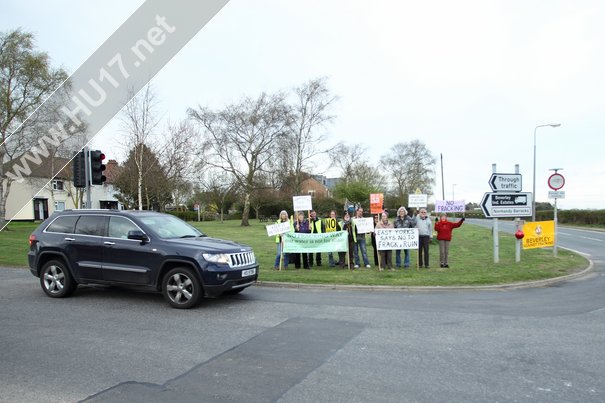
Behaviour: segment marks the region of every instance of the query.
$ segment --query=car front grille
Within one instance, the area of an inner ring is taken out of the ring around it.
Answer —
[[[250,252],[246,252],[229,254],[230,263],[229,264],[231,268],[235,268],[240,267],[247,266],[255,263],[255,257],[253,251],[248,251]]]

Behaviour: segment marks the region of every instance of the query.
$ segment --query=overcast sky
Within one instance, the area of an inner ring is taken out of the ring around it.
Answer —
[[[435,194],[441,199],[440,155],[443,154],[445,198],[477,202],[490,190],[488,183],[494,162],[499,173],[513,173],[517,163],[523,176],[523,191],[532,192],[534,127],[559,122],[559,128],[544,127],[537,129],[537,201],[547,201],[549,168],[563,168],[566,196],[557,203],[562,208],[605,208],[605,23],[605,1],[522,0],[433,1],[231,0],[153,80],[165,121],[185,118],[186,108],[204,104],[217,109],[246,95],[254,97],[261,93],[288,90],[314,78],[327,76],[329,88],[339,99],[333,110],[337,120],[325,130],[331,140],[326,146],[342,141],[365,145],[369,162],[376,163],[396,143],[418,139],[426,144],[437,160]],[[14,1],[0,0],[0,30],[5,31],[19,27],[35,33],[39,48],[49,53],[54,63],[73,73],[143,2],[139,0],[96,0]],[[123,160],[125,153],[115,142],[118,125],[114,120],[93,141],[111,158]],[[317,173],[327,168],[318,164]]]

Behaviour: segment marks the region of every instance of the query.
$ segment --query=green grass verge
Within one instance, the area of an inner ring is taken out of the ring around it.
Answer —
[[[27,266],[27,254],[29,250],[29,245],[28,240],[30,235],[39,224],[40,223],[14,222],[8,225],[5,229],[0,232],[0,266],[16,267]]]
[[[424,286],[481,285],[513,283],[551,278],[573,273],[584,269],[588,263],[584,257],[560,248],[557,257],[553,257],[552,249],[521,250],[521,262],[515,263],[515,239],[512,235],[500,234],[500,260],[498,264],[493,263],[493,251],[491,230],[469,224],[455,230],[450,249],[450,269],[439,269],[439,252],[437,243],[431,244],[430,251],[431,268],[419,270],[415,269],[379,272],[376,268],[353,270],[327,267],[327,254],[323,254],[323,267],[310,270],[295,270],[291,264],[287,270],[277,271],[272,269],[275,256],[275,247],[274,238],[266,235],[265,225],[253,219],[250,227],[240,227],[237,221],[192,223],[210,236],[232,240],[252,246],[260,264],[259,280],[302,283],[360,285]],[[38,224],[26,223],[11,223],[5,231],[0,232],[0,266],[27,266],[28,236]],[[368,241],[368,252],[371,264],[373,262],[373,251]],[[411,251],[411,264],[416,262],[417,256],[416,251]]]

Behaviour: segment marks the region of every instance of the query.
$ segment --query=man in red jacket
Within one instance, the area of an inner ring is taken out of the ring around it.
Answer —
[[[453,229],[461,226],[465,219],[464,217],[459,221],[455,223],[447,220],[447,216],[445,214],[441,214],[440,218],[436,218],[435,229],[437,233],[437,239],[439,243],[440,255],[440,267],[445,268],[449,268],[448,259],[449,249],[449,245],[451,240],[452,234]]]

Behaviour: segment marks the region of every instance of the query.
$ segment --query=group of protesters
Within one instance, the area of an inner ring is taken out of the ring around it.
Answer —
[[[350,212],[345,210],[342,219],[338,219],[336,210],[332,210],[326,218],[318,218],[315,210],[310,210],[308,220],[303,212],[298,212],[290,218],[285,210],[281,211],[276,224],[290,222],[291,232],[302,233],[328,233],[345,230],[348,234],[348,252],[328,252],[328,267],[348,267],[352,269],[358,269],[362,263],[367,268],[371,268],[367,252],[366,239],[367,233],[358,233],[354,219],[364,218],[364,209],[359,207],[354,211],[355,217],[351,217]],[[450,243],[453,229],[462,226],[464,218],[456,222],[448,221],[445,213],[435,220],[434,226],[425,208],[420,208],[417,214],[408,214],[406,207],[400,207],[394,220],[390,222],[388,213],[385,209],[381,214],[373,216],[375,229],[394,229],[417,228],[418,232],[418,268],[429,268],[429,246],[435,230],[439,244],[441,268],[449,268],[448,256]],[[277,251],[274,267],[277,271],[293,262],[295,269],[310,269],[314,266],[322,267],[322,254],[318,252],[310,253],[283,253],[283,241],[281,233],[275,237]],[[369,232],[374,253],[374,263],[381,271],[385,269],[393,271],[401,266],[405,269],[410,267],[410,256],[409,249],[403,249],[403,262],[401,254],[402,249],[395,249],[395,268],[392,263],[392,250],[378,250],[375,232]]]

